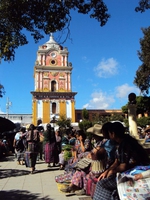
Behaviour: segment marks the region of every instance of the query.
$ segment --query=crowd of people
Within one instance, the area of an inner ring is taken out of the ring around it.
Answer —
[[[40,160],[44,160],[47,165],[48,169],[50,167],[60,166],[60,170],[62,165],[62,160],[66,160],[60,155],[64,155],[63,152],[63,146],[67,145],[67,144],[71,145],[74,144],[73,141],[73,136],[75,139],[75,130],[70,129],[69,131],[68,129],[68,134],[61,134],[60,130],[58,129],[54,130],[54,129],[49,122],[46,126],[46,130],[45,131],[43,126],[37,126],[37,127],[32,124],[26,129],[25,127],[21,127],[19,131],[16,134],[14,138],[13,144],[15,151],[16,158],[19,165],[26,165],[26,167],[31,167],[31,171],[32,175],[35,171],[35,166],[37,161]],[[60,161],[60,157],[62,157],[62,158]]]
[[[117,173],[122,173],[132,169],[137,166],[150,166],[150,159],[148,154],[144,148],[139,144],[137,140],[128,134],[125,133],[125,129],[123,125],[119,122],[107,122],[101,127],[100,125],[96,124],[91,128],[86,131],[92,133],[92,137],[95,142],[93,148],[89,149],[83,148],[83,151],[79,152],[77,147],[76,154],[72,156],[68,163],[64,169],[64,173],[56,177],[56,182],[61,183],[67,182],[69,183],[68,187],[61,189],[62,192],[68,193],[72,193],[78,195],[89,194],[95,200],[108,200],[112,199],[119,200],[117,189],[117,183],[116,179],[117,177]],[[142,179],[143,175],[141,174],[139,175],[135,175],[134,179],[136,180],[141,177]],[[84,142],[79,141],[80,145],[78,145],[84,147]],[[145,174],[149,174],[148,170]]]
[[[60,191],[67,193],[72,193],[76,195],[90,195],[95,200],[108,200],[112,199],[119,200],[117,189],[117,184],[116,179],[117,173],[122,173],[137,166],[150,166],[150,159],[148,154],[142,146],[138,142],[138,141],[129,134],[125,133],[125,127],[119,122],[108,122],[102,125],[96,124],[85,132],[82,130],[77,130],[70,129],[62,133],[59,129],[55,130],[49,123],[46,126],[46,130],[41,126],[35,126],[31,123],[27,130],[25,127],[21,127],[19,131],[15,134],[13,145],[15,149],[15,153],[18,165],[25,165],[31,169],[31,174],[34,174],[36,170],[36,163],[38,159],[42,160],[46,163],[48,168],[58,166],[61,174],[55,177],[55,181],[62,184],[67,182],[68,186]],[[141,174],[136,174],[134,178],[136,180],[149,176],[149,169],[147,171]],[[69,151],[71,155],[67,160],[65,156],[65,148],[69,144]]]
[[[141,139],[145,139],[145,142],[150,142],[150,126],[144,127],[142,128],[138,126],[137,128],[139,137]]]

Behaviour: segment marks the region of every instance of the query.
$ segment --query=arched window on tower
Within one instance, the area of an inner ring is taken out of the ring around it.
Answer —
[[[52,113],[55,114],[56,114],[56,103],[54,101],[52,104]]]
[[[54,92],[56,91],[56,81],[52,81],[51,84],[51,91]]]

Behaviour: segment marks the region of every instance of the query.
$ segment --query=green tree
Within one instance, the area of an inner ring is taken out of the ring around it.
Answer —
[[[145,95],[149,94],[150,82],[150,50],[150,27],[146,28],[142,28],[143,33],[144,35],[143,39],[140,39],[141,51],[138,51],[138,55],[140,60],[141,60],[142,64],[141,64],[136,72],[136,75],[134,79],[134,84],[138,86],[141,91],[142,94]]]
[[[138,12],[142,12],[140,13],[147,11],[145,10],[150,9],[150,4],[149,0],[140,0],[139,2],[139,6],[138,6],[134,9]]]
[[[137,121],[137,125],[141,127],[146,127],[146,125],[150,125],[150,117],[140,117],[142,118],[138,118]]]
[[[71,20],[71,16],[70,14],[71,10],[75,10],[79,13],[85,14],[89,14],[91,18],[95,18],[99,22],[101,26],[105,25],[107,21],[110,16],[107,12],[108,10],[105,4],[102,0],[93,0],[89,1],[77,0],[72,1],[66,0],[44,0],[46,1],[38,0],[0,0],[0,25],[1,23],[0,30],[0,58],[1,58],[7,61],[14,60],[15,56],[15,50],[20,46],[27,44],[28,42],[26,35],[23,32],[24,29],[30,32],[36,42],[37,42],[44,37],[44,33],[49,35],[51,31],[52,32],[60,31],[64,29],[68,29],[68,35],[69,33],[69,28]]]
[[[67,118],[65,117],[67,116],[61,115],[59,119],[56,123],[59,127],[63,127],[66,128],[71,126],[71,119]]]
[[[92,116],[92,123],[95,124],[102,124],[102,121],[100,117],[101,117],[99,113],[93,113]]]
[[[79,122],[79,128],[85,132],[86,132],[86,130],[92,126],[92,122],[89,121],[89,114],[87,109],[85,107],[82,111],[82,120],[83,121]]]
[[[144,115],[144,113],[148,113],[149,115],[150,111],[150,97],[141,96],[137,96],[136,99],[137,114],[141,114]]]
[[[137,115],[140,114],[144,115],[146,112],[149,116],[150,110],[150,97],[142,96],[137,96],[136,99],[136,109]],[[126,106],[122,106],[122,111],[123,113],[128,114],[128,104],[124,105]]]
[[[128,114],[128,104],[125,105],[121,107],[122,111],[124,114]]]
[[[72,10],[76,10],[78,13],[87,14],[92,18],[96,19],[100,23],[101,27],[105,25],[110,17],[107,7],[103,0],[91,0],[87,1],[81,0],[42,0],[1,0],[0,3],[0,58],[9,61],[14,60],[15,56],[15,50],[20,46],[27,44],[28,40],[26,36],[23,31],[25,30],[31,33],[31,35],[37,43],[43,36],[44,38],[44,34],[49,34],[50,32],[54,32],[64,30],[62,29],[68,30],[67,37],[68,37],[70,32],[71,14],[70,14]],[[143,12],[147,9],[149,9],[149,0],[139,0],[139,5],[134,9],[137,11]]]
[[[57,122],[55,123],[58,125],[62,135],[65,133],[66,133],[67,129],[71,128],[71,119],[67,118],[66,117],[65,115],[61,115]]]
[[[87,129],[91,127],[92,127],[92,122],[88,120],[84,119],[80,122],[79,123],[79,128],[85,132],[86,132]]]
[[[120,114],[118,114],[114,113],[114,114],[110,116],[110,121],[119,121],[123,122],[124,120],[124,116],[123,116]]]
[[[103,124],[110,121],[110,116],[100,116],[99,119],[99,121]]]
[[[85,107],[82,111],[82,119],[88,120],[89,118],[89,114],[86,108]]]

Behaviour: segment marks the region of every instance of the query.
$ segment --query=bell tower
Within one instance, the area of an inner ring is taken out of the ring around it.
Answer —
[[[55,41],[51,33],[50,38],[46,43],[39,47],[37,53],[37,57],[34,68],[34,91],[31,92],[32,96],[32,123],[36,125],[38,120],[40,120],[44,123],[49,123],[55,116],[55,119],[59,119],[60,116],[64,116],[71,119],[71,122],[75,122],[75,98],[76,92],[72,92],[71,83],[72,64],[68,60],[68,55],[69,53],[67,48],[60,45]]]

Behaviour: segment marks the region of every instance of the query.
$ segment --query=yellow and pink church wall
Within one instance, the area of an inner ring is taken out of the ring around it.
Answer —
[[[67,47],[63,47],[57,43],[54,39],[51,33],[50,39],[46,43],[39,47],[37,54],[37,59],[35,63],[34,70],[34,91],[31,92],[33,101],[32,102],[32,115],[33,121],[36,126],[38,119],[41,119],[43,123],[48,123],[52,120],[54,116],[58,119],[62,115],[66,116],[66,118],[70,118],[72,122],[75,122],[75,102],[74,98],[77,93],[76,92],[72,92],[71,85],[72,63],[68,62],[68,55],[69,53]]]
[[[33,103],[33,114],[34,112],[33,118],[33,122],[36,126],[38,119],[41,119],[42,121],[42,123],[48,123],[53,119],[54,115],[56,119],[59,119],[60,116],[67,116],[65,117],[71,119],[72,122],[75,122],[75,116],[74,105],[74,101],[70,100],[57,100],[55,101],[56,105],[56,113],[52,113],[52,101],[48,100],[34,100]],[[71,117],[74,116],[73,118]]]
[[[69,80],[69,82],[70,83],[70,75],[67,74],[62,72],[46,72],[42,73],[40,72],[36,74],[35,83],[35,91],[51,91],[51,82],[54,81],[56,82],[56,90],[59,91],[70,91],[71,87],[70,89],[70,84],[69,84],[68,85],[68,81],[65,80]],[[55,75],[55,79],[54,77]]]

